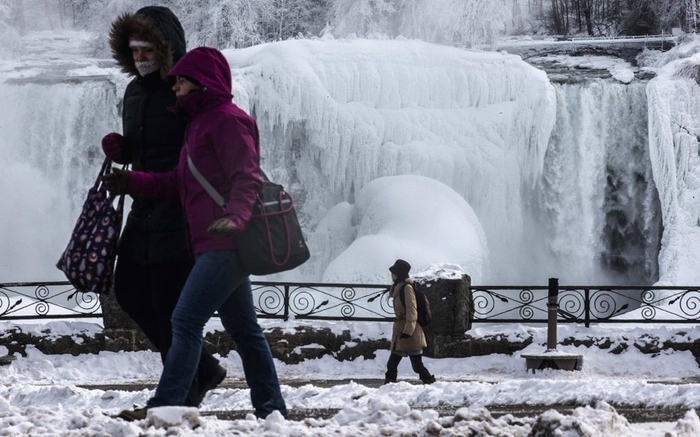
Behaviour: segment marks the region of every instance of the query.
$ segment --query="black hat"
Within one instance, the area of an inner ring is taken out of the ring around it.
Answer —
[[[411,268],[410,264],[406,261],[401,259],[397,259],[394,264],[394,265],[389,268],[390,272],[396,275],[398,279],[404,279],[409,276],[409,272]]]

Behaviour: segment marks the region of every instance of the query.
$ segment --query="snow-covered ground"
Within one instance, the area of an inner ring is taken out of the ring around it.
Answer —
[[[243,372],[237,353],[219,358],[228,370],[227,387],[210,391],[200,410],[170,407],[152,410],[147,420],[130,423],[110,417],[123,409],[145,404],[153,390],[128,391],[116,389],[85,388],[91,385],[156,384],[161,368],[159,356],[151,352],[103,352],[97,355],[46,355],[33,348],[0,370],[0,436],[40,435],[63,436],[128,436],[153,435],[208,436],[247,435],[286,436],[389,436],[393,435],[490,436],[527,436],[534,430],[547,428],[556,433],[538,435],[577,436],[700,436],[700,420],[693,409],[700,407],[700,384],[695,382],[699,366],[690,352],[663,351],[657,355],[644,354],[633,347],[616,354],[611,352],[622,338],[639,338],[646,333],[663,341],[681,338],[689,342],[700,339],[700,327],[677,327],[612,325],[592,327],[559,326],[559,337],[611,339],[612,348],[560,346],[559,351],[584,355],[582,371],[541,370],[534,374],[526,371],[524,359],[519,354],[424,360],[438,381],[431,385],[418,385],[407,361],[401,363],[398,383],[389,385],[363,385],[362,380],[383,378],[388,351],[378,350],[376,358],[340,362],[329,356],[292,365],[276,362],[284,398],[296,418],[308,411],[306,419],[285,420],[277,414],[260,421],[250,414],[243,420],[221,420],[207,411],[252,411],[247,388],[241,382]],[[514,325],[480,325],[469,333],[475,337],[497,335],[516,341],[525,333],[534,335],[534,342],[520,353],[542,353],[546,342],[546,329]],[[679,418],[671,422],[631,423],[612,407],[677,408]],[[352,338],[387,338],[391,323],[322,323],[334,331],[350,330]],[[23,330],[37,332],[49,329],[55,334],[96,333],[102,329],[98,324],[56,322],[34,326],[20,325]],[[507,414],[494,419],[488,408],[531,405],[565,405],[570,414],[542,408],[543,414],[519,418]],[[296,322],[264,321],[264,328],[292,329]],[[331,418],[317,417],[314,409],[339,409]],[[4,321],[0,331],[14,326]],[[207,329],[217,329],[215,321]]]

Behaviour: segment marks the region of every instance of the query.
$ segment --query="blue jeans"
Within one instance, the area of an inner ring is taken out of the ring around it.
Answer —
[[[279,382],[269,346],[256,317],[249,277],[242,265],[236,250],[206,252],[198,256],[181,294],[172,316],[173,339],[164,364],[164,368],[154,396],[147,403],[148,407],[172,405],[183,405],[195,374],[200,357],[204,326],[217,310],[224,328],[232,337],[242,361],[246,381],[251,391],[251,400],[256,414],[265,416],[276,409],[287,418],[286,406],[281,394]]]

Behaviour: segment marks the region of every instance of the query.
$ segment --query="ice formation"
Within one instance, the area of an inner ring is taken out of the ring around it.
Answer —
[[[533,185],[540,172],[555,117],[555,93],[544,72],[531,67],[515,55],[471,51],[413,41],[296,40],[225,52],[234,72],[235,101],[255,115],[263,137],[263,164],[272,177],[287,185],[300,200],[301,214],[308,228],[313,251],[319,254],[300,272],[317,280],[346,244],[313,238],[316,227],[337,204],[354,203],[359,192],[372,181],[383,176],[420,175],[446,184],[466,200],[479,217],[488,241],[492,261],[498,270],[516,261],[512,248],[523,240],[523,188]],[[436,259],[423,259],[420,252],[433,244],[427,237],[415,236],[416,246],[404,256],[419,259],[426,264],[450,261],[436,253]],[[334,224],[341,238],[350,239],[358,222],[343,216],[344,225]],[[416,208],[425,207],[430,198],[414,201]],[[449,208],[450,204],[431,206],[437,210]]]

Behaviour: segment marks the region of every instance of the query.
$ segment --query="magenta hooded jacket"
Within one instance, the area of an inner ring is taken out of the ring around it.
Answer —
[[[262,185],[259,161],[259,136],[256,121],[232,102],[230,66],[220,51],[212,48],[200,47],[189,52],[180,59],[170,72],[168,76],[186,76],[198,82],[202,89],[178,98],[178,105],[191,117],[177,168],[167,173],[131,172],[128,193],[135,196],[156,198],[180,196],[186,220],[190,247],[195,255],[210,251],[230,250],[236,247],[234,235],[225,236],[207,234],[206,230],[214,220],[224,217],[232,220],[238,230],[244,229],[250,218],[253,204]],[[226,200],[227,205],[225,211],[214,201],[196,179],[188,167],[187,158],[188,149],[194,165]]]

